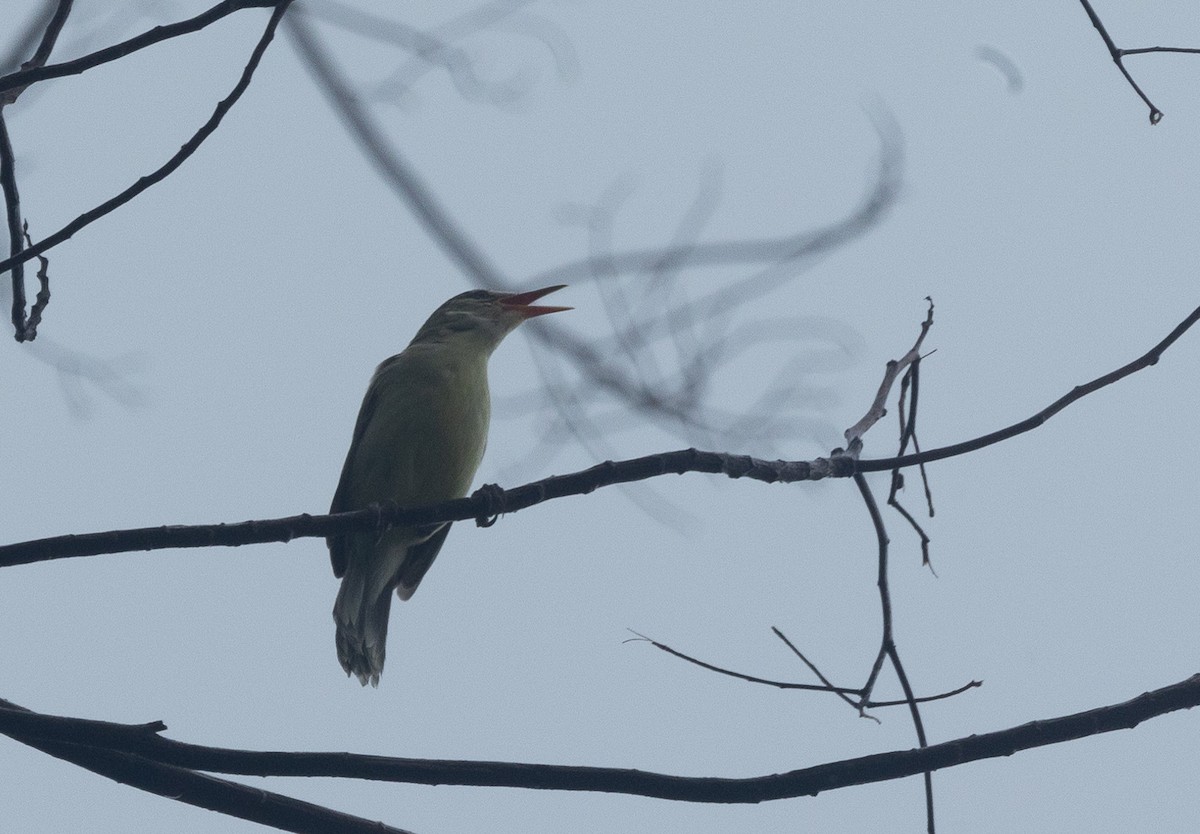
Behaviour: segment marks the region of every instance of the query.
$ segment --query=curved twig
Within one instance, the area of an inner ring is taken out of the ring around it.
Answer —
[[[780,689],[820,692],[831,692],[844,698],[850,695],[862,695],[862,689],[838,687],[831,683],[776,627],[771,629],[822,681],[821,685],[769,679],[740,672],[701,660],[635,631],[630,630],[635,636],[631,641],[645,642],[662,651],[704,669],[751,683],[760,684]],[[916,703],[924,703],[947,699],[983,685],[981,681],[971,681],[955,689],[933,695],[915,698]],[[908,705],[908,700],[868,701],[864,706],[868,708],[879,708]],[[848,700],[857,709],[858,703]]]

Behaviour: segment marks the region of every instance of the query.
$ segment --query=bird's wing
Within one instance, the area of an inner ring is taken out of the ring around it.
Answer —
[[[365,433],[379,402],[378,387],[373,379],[360,408],[353,434],[352,440],[330,508],[330,514],[361,508],[347,506],[347,494],[350,475],[354,468],[356,457],[355,451],[361,447],[360,440]],[[349,556],[347,550],[350,537],[344,533],[326,538],[335,577],[340,578],[345,574]],[[386,366],[394,357],[384,362]]]
[[[407,601],[413,594],[439,552],[451,527],[449,522],[441,526],[433,535],[421,542],[410,546],[397,576],[397,593],[400,599]]]

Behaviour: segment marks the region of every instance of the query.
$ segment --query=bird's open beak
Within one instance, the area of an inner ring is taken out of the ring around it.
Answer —
[[[521,293],[509,294],[500,299],[500,303],[504,308],[520,312],[525,319],[554,312],[567,311],[574,308],[563,306],[550,306],[532,305],[531,303],[549,294],[565,287],[567,285],[556,285]]]

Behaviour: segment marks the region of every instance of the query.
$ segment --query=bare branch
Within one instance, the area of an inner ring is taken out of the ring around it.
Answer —
[[[411,834],[405,831],[280,794],[199,773],[192,770],[120,750],[129,733],[146,740],[163,739],[153,734],[162,723],[135,726],[38,715],[0,698],[0,726],[5,734],[33,748],[123,784],[176,801],[283,830],[307,834],[320,831],[354,832],[358,834]]]
[[[458,761],[400,758],[344,753],[297,753],[236,750],[181,743],[147,732],[146,725],[132,725],[117,754],[176,767],[240,775],[335,777],[418,784],[511,787],[545,790],[608,792],[701,803],[754,803],[813,795],[830,790],[902,778],[995,757],[1133,727],[1159,715],[1200,706],[1200,674],[1116,704],[944,742],[924,748],[892,751],[827,763],[786,772],[747,778],[677,776],[630,769],[481,761]],[[97,747],[82,747],[77,742],[92,743],[81,720],[43,716],[43,723],[34,730],[27,718],[16,730],[9,722],[16,706],[0,700],[0,731],[33,746],[62,744],[58,739],[73,739],[75,749],[98,752]],[[87,722],[104,725],[97,731],[100,742],[118,750],[111,723]]]
[[[919,400],[920,358],[917,359],[902,378],[897,410],[900,427],[900,447],[897,454],[903,456],[910,441],[918,454],[920,449],[916,434],[917,411]],[[904,487],[905,481],[903,470],[893,469],[887,503],[901,514],[920,539],[922,552],[922,564],[932,568],[929,550],[930,538],[916,519],[900,502],[899,493]],[[934,516],[931,490],[925,465],[921,463],[918,468],[922,483],[929,516]],[[911,389],[911,401],[907,396]]]
[[[914,344],[906,354],[898,360],[890,360],[887,364],[885,375],[880,385],[870,409],[859,421],[844,432],[844,436],[848,443],[849,453],[855,457],[862,444],[862,436],[880,419],[886,414],[885,404],[895,380],[910,366],[920,359],[920,348],[933,323],[933,314],[934,306],[931,299],[927,299],[929,303],[926,318],[922,324],[920,332]]]
[[[1163,353],[1200,319],[1200,307],[1197,307],[1162,340],[1143,355],[1124,366],[1084,384],[1078,386],[1033,416],[1005,428],[968,441],[919,453],[892,458],[858,461],[855,468],[860,472],[882,471],[898,467],[906,467],[961,455],[1008,439],[1039,427],[1059,412],[1080,399],[1139,371],[1156,364]]]
[[[892,644],[892,623],[890,594],[888,588],[887,559],[889,542],[881,515],[863,476],[856,473],[853,478],[869,514],[877,540],[877,583],[881,607],[881,645],[862,691],[861,699],[864,701],[870,698],[888,652]]]
[[[867,509],[876,533],[878,552],[878,565],[877,584],[880,598],[882,631],[880,652],[872,668],[861,697],[860,710],[865,710],[865,704],[872,693],[885,657],[890,660],[906,698],[920,748],[927,748],[928,744],[919,708],[901,661],[894,637],[888,570],[889,541],[881,513],[863,474],[857,473],[852,477]],[[935,831],[933,788],[931,771],[924,771],[923,778],[927,815],[927,831],[931,834]],[[922,339],[932,322],[932,303],[928,318],[921,334]]]
[[[60,34],[73,7],[73,0],[58,0],[57,6],[47,25],[40,43],[33,56],[22,68],[33,68],[45,66],[52,52]]]
[[[861,695],[862,689],[837,687],[820,672],[779,629],[773,627],[772,631],[822,680],[822,685],[808,684],[764,678],[719,666],[699,659],[637,632],[631,630],[636,636],[634,640],[645,642],[662,651],[704,669],[751,683],[760,684],[780,689],[819,692],[831,692],[840,696]],[[920,704],[950,698],[983,685],[978,681],[972,681],[953,690],[914,699]],[[908,700],[890,700],[886,701],[870,701],[864,705],[868,708],[882,708],[909,704]],[[857,708],[858,703],[847,701]]]
[[[15,35],[3,54],[0,54],[0,73],[7,72],[10,68],[19,67],[29,54],[36,49],[36,45],[58,8],[57,0],[44,0],[39,9],[31,14],[22,28]]]
[[[645,642],[664,652],[701,668],[726,676],[753,683],[762,684],[781,689],[800,690],[818,692],[831,692],[840,696],[861,694],[861,690],[836,686],[822,677],[822,684],[806,684],[768,679],[739,672],[701,660],[639,633],[633,630],[637,640]]]
[[[852,462],[846,457],[809,462],[765,461],[745,456],[688,449],[618,462],[606,462],[576,473],[548,478],[506,491],[490,484],[476,491],[471,497],[415,508],[373,506],[360,510],[332,515],[303,515],[230,524],[162,526],[79,535],[67,535],[0,547],[0,567],[71,557],[156,549],[227,546],[290,540],[301,537],[324,537],[350,529],[382,529],[388,526],[429,524],[447,520],[488,519],[556,498],[589,493],[600,487],[687,472],[705,472],[772,483],[784,483],[850,475]]]
[[[1101,37],[1112,59],[1130,86],[1149,108],[1149,120],[1152,126],[1158,124],[1164,115],[1153,103],[1135,81],[1123,62],[1124,56],[1140,54],[1161,53],[1200,54],[1200,48],[1166,47],[1160,46],[1130,49],[1118,48],[1104,25],[1088,0],[1079,0],[1091,22]]]
[[[4,195],[6,225],[10,243],[9,250],[12,258],[16,258],[23,250],[24,242],[19,193],[15,175],[15,157],[2,107],[0,109],[0,189]],[[12,297],[11,319],[17,341],[25,341],[27,337],[26,328],[26,300],[23,261],[16,259],[12,273]]]
[[[31,341],[36,338],[37,328],[41,322],[42,316],[51,296],[48,273],[49,263],[48,259],[43,256],[38,256],[39,266],[36,274],[39,282],[39,289],[27,320],[23,326],[25,340]],[[28,221],[22,225],[22,237],[25,245],[32,245],[32,241],[28,233]],[[14,276],[19,271],[14,270]]]
[[[224,0],[208,10],[192,18],[175,23],[156,27],[125,41],[73,60],[56,64],[26,68],[0,77],[0,94],[12,100],[25,88],[39,81],[80,74],[92,68],[121,58],[152,45],[176,37],[198,31],[234,12],[248,8],[263,8],[277,6],[280,0]]]
[[[778,627],[772,626],[772,631],[780,641],[784,643],[793,654],[828,687],[832,690],[832,683],[819,669]],[[850,698],[849,694],[857,695],[860,701],[869,695],[862,689],[851,692],[836,692],[841,699],[861,712],[866,706],[865,701],[860,705]]]
[[[276,28],[293,0],[277,0],[274,10],[237,83],[228,96],[217,105],[212,115],[200,128],[167,162],[114,197],[76,218],[58,231],[0,262],[0,273],[12,269],[19,264],[29,260],[70,238],[78,231],[130,201],[177,170],[217,128],[226,115],[248,87],[264,53],[273,38]]]

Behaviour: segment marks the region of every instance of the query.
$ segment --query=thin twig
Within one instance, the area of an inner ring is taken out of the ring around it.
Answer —
[[[832,692],[844,698],[848,695],[858,695],[862,690],[838,687],[818,673],[822,680],[822,685],[787,682],[763,678],[739,672],[712,664],[689,655],[631,629],[639,640],[647,643],[664,652],[704,669],[741,680],[771,686],[776,688],[822,692]]]
[[[919,746],[926,749],[928,743],[919,708],[895,643],[888,573],[889,540],[877,502],[863,474],[857,473],[852,477],[867,508],[877,538],[878,552],[878,585],[882,620],[880,650],[863,690],[862,701],[868,700],[879,675],[884,657],[890,660],[908,704]],[[899,454],[903,454],[910,440],[916,445],[916,423],[919,389],[920,347],[933,322],[934,303],[929,299],[929,308],[919,336],[912,349],[900,362],[907,361],[908,367],[902,378],[898,409],[900,426]],[[899,503],[895,495],[903,477],[899,469],[894,469],[888,499],[920,534],[924,564],[928,564],[928,537],[908,512]],[[931,771],[926,771],[923,775],[928,834],[935,834],[935,809]],[[862,435],[853,436],[847,432],[852,451]],[[878,395],[873,411],[882,406]],[[911,384],[911,400],[907,397]],[[881,388],[885,398],[887,392]]]
[[[882,668],[883,662],[892,643],[892,615],[887,566],[889,541],[881,514],[863,475],[855,474],[853,479],[868,511],[877,538],[877,584],[881,608],[881,645],[862,691],[861,701],[869,700]]]
[[[47,21],[40,41],[32,57],[21,65],[21,70],[36,69],[44,66],[52,51],[72,9],[73,0],[58,0],[55,9]],[[16,101],[24,87],[20,87],[15,89],[6,91],[0,94],[0,107],[10,104]]]
[[[55,11],[48,23],[38,47],[32,57],[23,68],[31,68],[44,66],[48,60],[71,11],[73,6],[73,0],[58,0]]]
[[[833,691],[844,701],[849,705],[862,711],[860,705],[855,700],[848,697],[849,693],[858,695],[860,699],[866,694],[863,690],[839,690],[833,687],[831,682],[793,643],[778,627],[772,626],[773,633],[819,678],[829,691]]]
[[[1149,108],[1149,120],[1152,126],[1158,124],[1164,114],[1153,103],[1134,80],[1124,64],[1123,57],[1129,54],[1139,54],[1147,52],[1179,52],[1200,53],[1200,50],[1190,49],[1154,47],[1142,49],[1126,50],[1118,48],[1110,36],[1106,28],[1094,10],[1089,0],[1079,0],[1090,20],[1100,35],[1114,62],[1131,87]]]
[[[933,323],[934,306],[932,300],[927,297],[928,304],[927,315],[921,326],[920,332],[914,344],[907,353],[898,360],[888,361],[883,381],[878,388],[875,399],[868,411],[859,421],[844,432],[844,436],[848,444],[848,453],[852,456],[857,456],[857,450],[861,448],[863,435],[880,419],[886,414],[885,404],[895,381],[907,367],[919,360],[921,346]]]
[[[897,409],[900,428],[900,442],[897,454],[904,455],[910,441],[915,451],[920,452],[916,434],[917,411],[919,400],[919,381],[920,357],[903,376]],[[904,486],[905,480],[903,471],[898,468],[892,471],[887,504],[896,510],[919,536],[922,552],[922,564],[932,569],[929,550],[930,538],[914,517],[899,500],[899,492]],[[919,470],[930,517],[934,515],[931,491],[925,467],[921,463]]]
[[[245,8],[262,8],[276,6],[279,0],[224,0],[205,12],[183,21],[155,27],[139,35],[117,44],[70,61],[20,70],[0,77],[0,97],[9,96],[13,91],[17,91],[13,98],[30,85],[48,79],[80,74],[92,68],[121,58],[152,45],[176,37],[198,31],[228,15]]]
[[[1144,354],[1126,365],[1075,388],[1033,416],[1005,428],[974,439],[916,454],[890,458],[856,461],[856,471],[863,472],[885,471],[897,467],[906,467],[962,455],[1008,439],[1039,427],[1059,412],[1080,399],[1156,363],[1164,352],[1200,319],[1200,307],[1197,307],[1163,339]]]
[[[928,746],[921,716],[910,685],[904,671],[894,639],[892,609],[888,576],[888,557],[889,541],[880,511],[864,475],[855,473],[853,479],[866,506],[876,533],[878,549],[878,573],[877,582],[880,598],[882,627],[880,652],[872,668],[867,682],[864,686],[860,710],[865,710],[865,703],[869,698],[877,681],[885,656],[890,660],[900,682],[910,709],[920,749]],[[931,771],[926,771],[923,775],[927,814],[927,834],[935,834],[934,807]]]
[[[12,257],[17,257],[23,248],[22,222],[19,193],[15,173],[15,157],[2,107],[0,107],[0,188],[3,192],[6,225],[10,243],[9,250]],[[12,299],[11,318],[17,342],[26,341],[26,299],[23,262],[17,259],[12,270]]]
[[[26,340],[31,341],[35,339],[37,334],[37,329],[41,322],[43,313],[51,297],[48,272],[49,261],[46,257],[38,255],[39,267],[36,274],[39,282],[39,289],[24,328],[24,333]],[[32,244],[28,231],[28,221],[23,223],[22,233],[26,246]]]
[[[889,495],[887,503],[895,509],[905,520],[918,536],[922,552],[922,565],[933,571],[929,547],[931,540],[920,524],[894,495]],[[895,471],[899,478],[899,470]]]
[[[216,130],[224,118],[248,87],[264,53],[274,36],[275,30],[293,0],[279,0],[238,81],[228,96],[219,103],[210,117],[182,147],[164,164],[112,198],[81,215],[61,229],[20,252],[0,262],[0,273],[11,269],[18,264],[31,259],[70,238],[78,231],[129,202],[152,186],[162,181],[181,166]]]
[[[906,698],[918,740],[919,748],[925,748],[929,747],[918,705],[919,701],[914,695],[899,655],[898,649],[893,642],[889,649],[888,655]],[[924,771],[923,778],[927,815],[927,834],[935,834],[934,798],[932,780],[932,771]]]
[[[5,52],[0,55],[0,74],[12,68],[17,68],[36,47],[57,8],[57,0],[43,0],[38,9],[30,14],[23,26],[15,35],[7,46]],[[8,27],[11,31],[12,25],[10,21]]]

